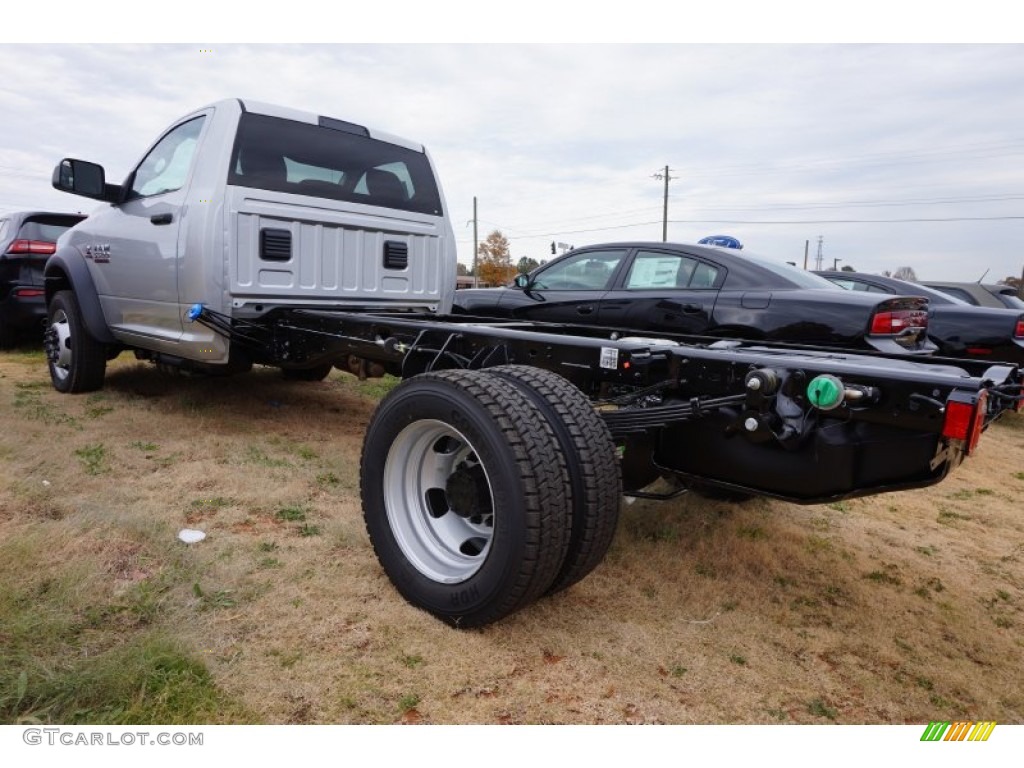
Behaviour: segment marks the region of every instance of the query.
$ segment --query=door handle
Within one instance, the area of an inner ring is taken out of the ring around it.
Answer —
[[[163,225],[170,224],[173,220],[173,215],[170,213],[164,213],[160,214],[155,214],[150,217],[151,223],[155,225]]]
[[[589,315],[593,313],[594,309],[594,305],[581,305],[577,306],[576,310],[579,315]]]
[[[699,313],[703,311],[703,306],[698,304],[685,304],[681,307],[684,314],[694,314]]]

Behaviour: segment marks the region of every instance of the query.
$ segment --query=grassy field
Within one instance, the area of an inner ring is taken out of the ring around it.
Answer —
[[[26,350],[0,354],[0,723],[920,723],[942,718],[1024,723],[1024,517],[1024,418],[1014,414],[986,432],[978,455],[934,488],[807,508],[765,499],[730,505],[687,496],[665,504],[641,501],[627,506],[608,560],[583,582],[492,627],[474,631],[453,630],[404,603],[381,572],[364,531],[357,491],[362,432],[385,385],[335,373],[320,383],[287,382],[270,369],[228,380],[169,377],[126,356],[112,363],[102,392],[64,397],[51,389],[41,353]],[[208,538],[190,546],[175,538],[182,528],[201,529]]]

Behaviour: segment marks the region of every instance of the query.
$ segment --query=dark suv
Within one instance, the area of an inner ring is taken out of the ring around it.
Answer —
[[[58,236],[87,217],[82,215],[45,212],[13,212],[0,215],[0,348],[11,347],[22,332],[37,329],[41,331],[46,315],[43,275],[44,266],[50,254],[54,253]]]

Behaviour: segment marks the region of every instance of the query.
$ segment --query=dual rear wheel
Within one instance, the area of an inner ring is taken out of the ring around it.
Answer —
[[[619,473],[614,445],[604,424],[583,394],[566,380],[550,372],[519,366],[506,366],[480,371],[449,371],[420,375],[400,384],[381,401],[366,433],[361,464],[361,488],[366,526],[379,561],[396,588],[411,603],[458,627],[482,626],[505,617],[547,593],[565,589],[583,578],[601,562],[614,536],[620,496]]]

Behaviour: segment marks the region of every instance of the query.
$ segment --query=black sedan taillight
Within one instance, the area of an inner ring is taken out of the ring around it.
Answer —
[[[910,329],[926,329],[928,324],[928,315],[926,311],[920,310],[905,310],[879,311],[872,316],[870,333],[874,335],[898,335]]]
[[[1014,338],[1024,339],[1024,316],[1020,316],[1017,321],[1014,333]]]

